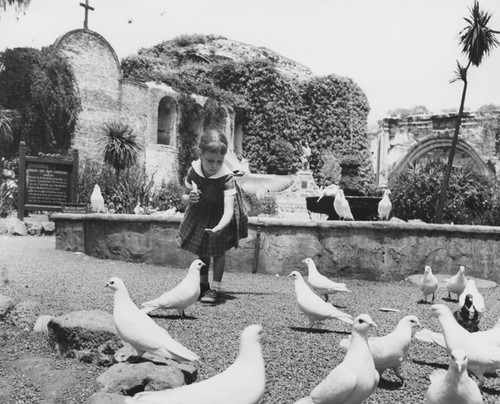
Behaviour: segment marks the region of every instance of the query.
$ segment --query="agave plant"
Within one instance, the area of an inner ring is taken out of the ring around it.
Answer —
[[[7,151],[12,144],[14,140],[14,131],[16,126],[19,119],[19,114],[16,110],[2,109],[0,107],[0,157],[7,154]]]
[[[111,166],[115,171],[118,184],[120,179],[120,174],[124,169],[128,169],[137,162],[138,152],[142,150],[141,144],[138,144],[132,128],[126,123],[118,121],[112,121],[103,124],[104,135],[100,142],[104,145],[104,159],[105,163]]]

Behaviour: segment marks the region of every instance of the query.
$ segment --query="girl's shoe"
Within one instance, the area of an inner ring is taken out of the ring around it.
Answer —
[[[208,283],[200,283],[200,295],[198,299],[199,301],[210,289],[210,284]]]
[[[222,293],[214,289],[210,289],[201,299],[201,302],[208,303],[216,303],[222,300]]]

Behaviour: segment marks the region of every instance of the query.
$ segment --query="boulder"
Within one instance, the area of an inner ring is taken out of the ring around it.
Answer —
[[[14,235],[26,236],[28,234],[25,223],[17,218],[15,217],[10,217],[6,219],[6,226],[9,234]]]
[[[8,322],[13,325],[28,331],[32,329],[40,313],[40,305],[37,301],[28,300],[16,304],[9,314]]]
[[[65,357],[74,357],[82,361],[89,363],[98,363],[102,361],[101,354],[106,351],[107,347],[112,347],[108,350],[112,356],[116,348],[123,345],[116,333],[113,320],[113,316],[109,313],[97,310],[83,310],[69,313],[55,318],[49,321],[47,325],[49,339],[54,347]]]
[[[198,367],[194,364],[186,362],[178,362],[174,360],[159,356],[145,352],[142,358],[154,362],[155,364],[159,364],[174,367],[178,369],[183,373],[186,384],[190,384],[196,381],[198,373]],[[122,347],[117,350],[114,355],[114,360],[119,363],[126,362],[130,358],[137,355],[136,351],[129,343],[124,343]]]
[[[48,322],[54,318],[54,316],[47,315],[43,315],[38,317],[34,325],[33,330],[34,332],[47,334],[48,336]]]
[[[14,308],[15,304],[14,300],[8,296],[0,295],[0,319],[2,319]]]
[[[52,221],[43,221],[45,222],[41,222],[41,225],[43,230],[43,234],[48,235],[53,235],[55,232],[55,223]]]
[[[26,227],[28,235],[35,236],[41,236],[43,231],[42,225],[40,222],[34,221],[28,219],[24,222]]]
[[[177,368],[172,366],[158,365],[148,361],[137,363],[123,363],[115,364],[97,378],[97,383],[101,392],[110,393],[119,393],[125,395],[132,395],[142,391],[155,391],[169,389],[181,386],[185,384],[183,373]]]

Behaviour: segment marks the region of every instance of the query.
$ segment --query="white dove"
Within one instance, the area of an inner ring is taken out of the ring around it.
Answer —
[[[371,350],[376,369],[381,376],[385,369],[392,369],[396,375],[404,384],[406,382],[400,372],[400,368],[402,364],[406,359],[408,355],[412,336],[413,327],[420,326],[419,319],[413,315],[409,315],[402,318],[392,332],[382,337],[371,337],[367,339]],[[340,346],[344,348],[348,348],[350,342],[347,338],[340,341]]]
[[[200,269],[205,265],[203,261],[198,259],[192,262],[184,279],[176,286],[172,289],[164,293],[158,298],[142,303],[142,311],[147,313],[156,309],[177,309],[180,316],[185,317],[185,309],[196,302],[200,294]]]
[[[450,278],[446,279],[446,283],[445,286],[448,291],[448,298],[452,299],[451,294],[452,293],[456,294],[457,300],[464,290],[467,283],[467,279],[465,276],[465,266],[460,266],[458,271],[455,275]]]
[[[377,326],[368,314],[361,314],[354,320],[349,347],[342,362],[329,373],[326,378],[311,391],[310,395],[299,400],[294,404],[360,404],[370,396],[376,388],[379,380],[379,375],[375,368],[373,358],[367,340],[368,331],[372,327]]]
[[[435,299],[435,293],[437,289],[439,283],[437,277],[434,275],[430,266],[425,266],[424,270],[424,274],[421,279],[420,285],[420,289],[423,294],[423,301],[427,302],[427,297],[432,294],[432,303]]]
[[[95,184],[93,191],[90,198],[92,212],[101,213],[105,213],[106,211],[103,197],[101,193],[101,189],[99,185]]]
[[[500,347],[500,318],[495,325],[491,328],[487,330],[474,332],[473,336],[475,343],[482,344],[488,344],[495,345]],[[444,337],[442,333],[435,332],[431,330],[425,328],[420,330],[415,333],[415,338],[421,341],[433,343],[446,349],[446,345]]]
[[[325,301],[328,301],[328,294],[334,294],[338,292],[352,292],[347,288],[345,283],[338,283],[331,280],[325,276],[319,273],[316,266],[314,262],[311,258],[305,258],[302,262],[306,263],[308,268],[308,283],[317,294],[323,297]]]
[[[194,361],[199,359],[199,356],[172,338],[166,329],[162,328],[157,324],[145,313],[140,310],[132,301],[122,280],[116,277],[112,277],[105,286],[114,291],[114,307],[113,314],[115,326],[118,335],[123,341],[127,342],[134,347],[140,358],[146,352],[152,354],[182,361]]]
[[[292,186],[295,181],[295,175],[260,174],[250,172],[248,165],[243,165],[233,153],[228,153],[225,158],[225,163],[229,169],[233,171],[235,175],[235,179],[241,189],[247,193],[257,195],[269,192],[280,192]]]
[[[306,283],[301,274],[297,271],[294,271],[287,276],[294,278],[295,292],[298,305],[300,309],[306,316],[309,320],[311,329],[316,322],[328,319],[336,319],[352,325],[353,320],[351,315],[343,312],[331,304],[326,302],[313,291]]]
[[[336,212],[339,217],[339,219],[348,220],[354,220],[354,218],[351,212],[350,208],[349,203],[345,197],[342,189],[339,189],[334,199],[334,204],[333,202],[335,212]]]
[[[143,214],[144,212],[144,208],[141,207],[141,202],[139,201],[138,200],[137,204],[134,209],[134,213],[137,214]]]
[[[137,394],[132,398],[126,398],[126,403],[173,404],[192,404],[196,403],[211,404],[258,404],[265,390],[265,367],[260,340],[262,333],[262,326],[254,324],[245,328],[241,334],[239,354],[234,363],[222,372],[208,379],[195,383],[161,391],[151,392],[144,392]]]
[[[384,192],[383,196],[378,205],[378,213],[380,220],[389,220],[390,213],[392,209],[392,204],[390,200],[389,196],[392,192],[388,189],[387,188]]]
[[[339,188],[338,185],[334,184],[332,184],[328,186],[320,189],[320,195],[317,200],[318,203],[323,197],[331,196],[335,197],[338,192]]]
[[[430,376],[431,383],[426,394],[427,404],[479,404],[483,402],[480,390],[476,383],[469,377],[467,370],[468,359],[465,350],[458,348],[451,351],[451,358],[448,370],[440,369],[434,370]]]
[[[485,311],[485,303],[483,297],[477,288],[475,281],[476,280],[470,279],[467,282],[465,287],[463,291],[460,295],[458,301],[459,299],[459,307],[463,307],[465,303],[465,299],[467,294],[472,295],[472,298],[475,309],[481,314]]]
[[[474,374],[482,385],[485,380],[484,373],[493,373],[500,368],[500,348],[499,346],[482,342],[475,337],[475,333],[471,333],[466,330],[457,323],[450,308],[442,304],[436,304],[431,307],[432,315],[436,316],[440,322],[447,350],[449,354],[455,349],[460,348],[464,349],[468,358],[468,368],[470,372]]]

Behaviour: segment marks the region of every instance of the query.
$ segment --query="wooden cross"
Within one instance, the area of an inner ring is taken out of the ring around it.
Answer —
[[[85,3],[80,3],[80,7],[81,6],[85,8],[85,16],[84,25],[84,29],[88,29],[88,10],[90,10],[94,11],[94,8],[89,5],[88,2],[90,0],[85,0]]]

